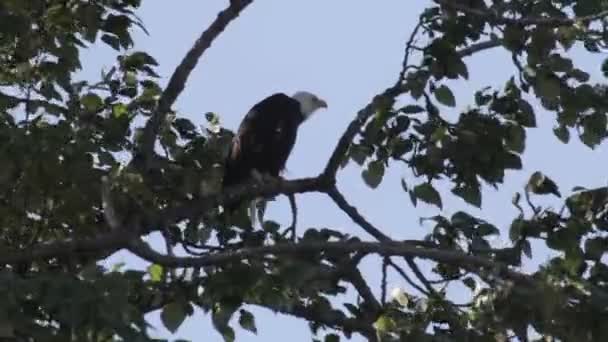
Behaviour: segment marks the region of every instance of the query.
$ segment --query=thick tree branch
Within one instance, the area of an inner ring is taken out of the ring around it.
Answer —
[[[281,194],[289,194],[309,192],[322,192],[329,187],[327,180],[321,177],[299,179],[290,181],[278,180],[261,185],[256,183],[240,185],[229,188],[223,193],[206,196],[197,200],[189,201],[179,206],[165,210],[139,221],[135,215],[131,218],[129,227],[120,226],[123,218],[117,217],[107,187],[108,180],[104,180],[103,195],[102,201],[105,209],[104,213],[109,227],[114,231],[94,238],[72,239],[51,242],[34,246],[27,250],[11,250],[3,249],[0,253],[0,264],[9,264],[72,255],[82,252],[89,252],[99,250],[106,250],[116,251],[127,246],[129,241],[144,234],[159,230],[163,227],[198,215],[213,206],[221,204],[231,204],[244,199]],[[141,230],[133,228],[135,226],[145,228]]]
[[[374,295],[361,273],[357,268],[355,268],[346,271],[346,277],[351,283],[370,308],[373,320],[374,322],[381,309],[381,305]]]
[[[158,133],[161,125],[177,98],[183,90],[190,74],[203,54],[211,45],[214,40],[225,30],[229,23],[236,19],[243,10],[254,1],[252,0],[231,0],[229,6],[218,14],[217,18],[211,24],[200,36],[175,70],[172,75],[167,86],[161,95],[156,109],[144,128],[143,138],[141,148],[144,157],[149,161],[153,152],[156,139]]]
[[[244,248],[239,250],[214,253],[198,257],[179,257],[164,255],[153,250],[143,242],[138,241],[130,244],[129,248],[134,254],[150,262],[169,267],[201,267],[213,265],[219,265],[238,260],[269,255],[277,255],[321,252],[375,254],[387,257],[393,256],[416,257],[442,263],[457,265],[473,273],[478,273],[483,269],[494,272],[498,276],[529,285],[534,283],[530,276],[509,269],[508,265],[481,257],[469,255],[460,252],[430,248],[419,247],[409,242],[386,241],[382,242],[336,242],[316,243],[280,244],[260,247]]]
[[[189,201],[179,206],[164,211],[160,216],[160,222],[169,222],[174,223],[188,218],[195,217],[203,213],[210,208],[221,204],[225,206],[245,200],[252,199],[258,197],[269,197],[281,194],[288,195],[299,193],[314,192],[323,192],[331,186],[330,182],[325,178],[319,175],[319,177],[288,180],[277,179],[261,184],[255,182],[229,187],[220,193],[207,195],[195,200]]]

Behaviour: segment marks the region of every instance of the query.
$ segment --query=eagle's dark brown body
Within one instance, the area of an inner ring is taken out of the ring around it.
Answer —
[[[226,162],[223,184],[224,187],[245,182],[249,180],[254,169],[261,174],[266,174],[277,177],[284,168],[287,160],[296,140],[298,128],[305,118],[301,111],[299,102],[283,93],[277,93],[266,98],[252,107],[243,120],[233,140]]]

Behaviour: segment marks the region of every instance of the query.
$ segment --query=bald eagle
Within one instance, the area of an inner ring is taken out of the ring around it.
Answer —
[[[299,126],[320,108],[327,108],[327,103],[310,92],[300,91],[291,96],[281,93],[271,95],[253,106],[243,119],[232,141],[226,161],[223,182],[223,187],[244,183],[260,175],[278,177],[284,169],[287,160],[295,143]],[[239,205],[234,205],[225,209],[231,210]]]

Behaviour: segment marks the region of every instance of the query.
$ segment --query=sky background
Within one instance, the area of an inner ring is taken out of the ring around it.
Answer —
[[[286,178],[314,176],[321,172],[338,139],[357,111],[368,103],[372,97],[394,82],[400,69],[404,44],[428,1],[257,0],[214,42],[199,63],[173,109],[195,122],[203,124],[205,112],[218,112],[225,127],[235,129],[250,107],[265,97],[279,91],[290,94],[298,90],[312,91],[327,101],[330,106],[302,126],[297,143],[287,164]],[[574,135],[570,144],[564,146],[553,136],[554,114],[538,110],[538,128],[529,130],[523,170],[507,173],[504,186],[497,191],[484,185],[482,210],[477,210],[451,195],[446,187],[440,187],[444,203],[443,211],[424,205],[414,208],[399,183],[402,176],[411,184],[418,183],[402,165],[395,164],[389,169],[382,185],[376,190],[369,189],[361,180],[359,168],[352,165],[340,171],[337,185],[352,204],[377,227],[395,239],[421,238],[430,228],[419,223],[419,219],[440,213],[447,216],[462,209],[494,223],[505,233],[518,212],[510,203],[514,192],[521,191],[532,171],[541,170],[560,183],[562,194],[568,194],[574,185],[593,187],[606,185],[607,177],[600,164],[608,158],[608,149],[604,146],[593,151],[583,146]],[[222,0],[181,0],[177,1],[145,1],[138,13],[151,35],[136,31],[134,50],[148,51],[160,64],[158,71],[164,85],[194,41],[227,3]],[[502,86],[515,71],[507,54],[496,48],[467,59],[470,77],[468,82],[450,82],[457,99],[457,108],[462,109],[473,102],[473,92],[487,86]],[[318,194],[305,194],[297,196],[300,232],[309,227],[329,227],[370,240],[347,216],[338,210],[329,198]],[[258,334],[254,335],[240,329],[235,324],[237,341],[311,341],[311,335],[306,322],[275,314],[266,310],[252,310],[256,315]],[[150,321],[156,328],[153,335],[173,340],[181,338],[197,341],[222,341],[220,335],[212,328],[209,317],[197,312],[173,335],[163,328],[156,313],[150,315]],[[82,77],[95,80],[99,77],[99,68],[114,65],[115,53],[109,48],[99,45],[84,52]],[[574,63],[592,74],[592,78],[599,81],[601,58],[577,51]],[[280,197],[270,206],[267,217],[288,224],[291,218],[286,197]],[[363,261],[362,268],[374,291],[378,294],[380,271],[374,258]],[[107,264],[125,260],[130,267],[141,268],[147,264],[125,253],[116,253]],[[524,269],[531,269],[548,258],[546,251],[533,244],[534,260],[526,262]],[[389,276],[390,286],[407,287],[398,277]],[[464,290],[456,288],[452,292],[454,298],[465,298]],[[155,246],[160,246],[158,238],[152,237]],[[457,111],[447,112],[454,119]],[[507,241],[508,235],[503,234],[500,239]]]

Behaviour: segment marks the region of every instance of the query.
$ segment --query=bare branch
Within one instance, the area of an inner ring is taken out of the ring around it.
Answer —
[[[417,36],[419,30],[422,26],[424,22],[423,21],[424,18],[423,15],[420,15],[417,24],[413,30],[409,38],[405,48],[402,64],[402,68],[399,74],[398,79],[396,82],[396,86],[400,86],[404,79],[409,63],[409,59],[413,46],[415,37]]]
[[[252,0],[231,0],[230,5],[219,13],[217,17],[212,23],[200,36],[175,70],[172,75],[167,86],[161,95],[156,109],[144,128],[141,150],[145,159],[149,160],[153,152],[156,138],[161,125],[165,118],[167,113],[183,90],[190,74],[195,67],[203,53],[209,48],[214,40],[225,30],[229,23],[236,19],[243,10],[254,1]]]
[[[392,241],[390,238],[375,227],[360,214],[356,208],[349,204],[342,194],[341,194],[337,188],[334,187],[328,191],[328,194],[340,209],[341,209],[356,223],[360,226],[368,233],[379,241]]]
[[[389,258],[387,264],[389,265],[399,273],[405,281],[421,293],[428,296],[430,295],[427,291],[414,282],[402,268]]]

